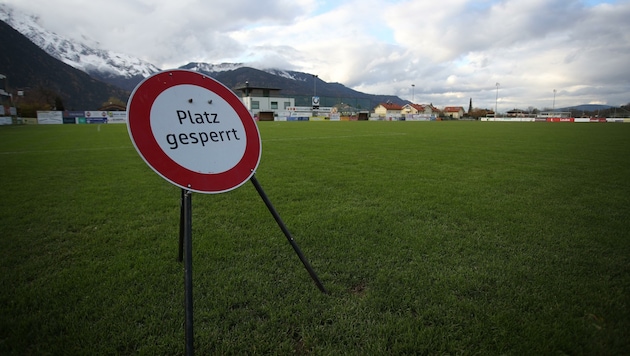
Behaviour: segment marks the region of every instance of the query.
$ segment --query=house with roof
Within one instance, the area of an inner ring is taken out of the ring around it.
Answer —
[[[436,108],[431,104],[407,104],[403,106],[402,113],[404,114],[421,115],[436,116],[440,114],[440,110]]]
[[[510,117],[524,117],[528,115],[528,113],[524,110],[523,110],[515,108],[514,109],[506,112],[507,116]]]
[[[433,105],[432,103],[429,104],[424,106],[425,110],[425,114],[433,115],[437,116],[440,114],[440,110],[434,106]]]
[[[419,104],[407,104],[403,106],[402,113],[405,116],[406,120],[416,121],[417,120],[435,120],[440,114],[439,110],[432,106],[432,104],[427,105]]]
[[[402,116],[403,106],[389,102],[385,103],[382,103],[375,107],[374,112],[375,116],[377,116],[381,119],[391,120],[392,119],[397,119]]]
[[[449,117],[453,119],[461,119],[464,115],[465,111],[463,107],[459,106],[448,106],[443,109],[444,116]]]
[[[406,105],[405,104],[400,112],[404,115],[412,114],[413,115],[421,113],[424,113],[424,106],[419,104],[407,104]]]

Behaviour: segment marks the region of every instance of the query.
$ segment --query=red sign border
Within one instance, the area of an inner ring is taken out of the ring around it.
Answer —
[[[221,83],[208,76],[198,72],[187,70],[178,69],[159,72],[144,79],[134,90],[129,99],[127,107],[127,126],[130,137],[136,149],[145,162],[157,173],[171,183],[187,190],[203,193],[223,193],[237,188],[251,178],[259,164],[262,150],[260,135],[256,123],[247,109],[242,102],[231,90]],[[246,147],[242,158],[235,166],[224,172],[216,174],[194,172],[182,166],[169,157],[159,145],[152,131],[150,116],[152,106],[159,95],[164,91],[172,87],[185,84],[199,86],[211,91],[219,96],[233,108],[241,120],[245,131]]]

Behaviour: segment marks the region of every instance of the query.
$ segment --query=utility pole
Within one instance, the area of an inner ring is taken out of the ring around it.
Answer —
[[[313,74],[314,86],[314,93],[312,99],[312,106],[313,110],[318,109],[319,109],[320,103],[319,97],[317,97],[316,90],[316,83],[318,76],[318,75]],[[315,112],[313,112],[314,114],[315,116]]]

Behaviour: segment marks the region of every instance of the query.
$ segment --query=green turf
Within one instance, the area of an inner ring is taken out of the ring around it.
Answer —
[[[331,295],[323,295],[318,291],[251,184],[220,195],[193,194],[193,234],[195,350],[197,354],[271,354],[366,355],[401,354],[555,354],[620,355],[630,351],[630,124],[601,124],[444,122],[262,122],[263,155],[256,176]],[[177,262],[180,190],[154,173],[141,159],[130,142],[125,125],[0,126],[0,355],[79,355],[112,354],[172,355],[184,353],[184,279],[182,265]]]

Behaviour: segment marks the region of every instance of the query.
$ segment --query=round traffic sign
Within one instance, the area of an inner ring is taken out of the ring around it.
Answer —
[[[143,80],[132,92],[127,106],[129,135],[136,149],[145,162],[157,173],[171,183],[185,189],[203,193],[221,193],[237,188],[248,180],[254,173],[259,163],[261,155],[261,144],[260,135],[256,123],[243,103],[230,89],[207,75],[192,71],[179,69],[159,72]]]

